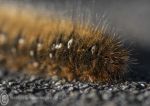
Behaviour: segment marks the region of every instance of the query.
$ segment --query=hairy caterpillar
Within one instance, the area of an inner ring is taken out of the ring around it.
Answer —
[[[130,58],[130,54],[128,50],[123,47],[118,37],[112,34],[106,32],[101,28],[97,28],[89,24],[82,24],[79,22],[74,23],[71,19],[65,18],[59,18],[53,14],[49,17],[38,14],[33,11],[25,10],[19,10],[12,8],[5,7],[1,7],[0,10],[0,60],[1,64],[9,69],[20,71],[20,70],[24,70],[28,73],[46,74],[51,76],[56,75],[60,77],[65,78],[70,81],[74,79],[83,81],[96,82],[109,82],[117,80],[124,75],[127,71],[129,64]]]

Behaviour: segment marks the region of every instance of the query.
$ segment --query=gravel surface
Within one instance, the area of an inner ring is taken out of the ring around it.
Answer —
[[[137,81],[135,82],[131,81],[127,81],[122,83],[114,84],[104,84],[104,85],[88,83],[83,83],[78,81],[68,82],[63,79],[61,80],[56,77],[52,78],[46,78],[42,77],[25,75],[26,74],[15,73],[9,72],[1,68],[0,73],[0,89],[1,93],[7,93],[9,96],[9,101],[7,105],[10,106],[51,106],[49,105],[58,106],[98,106],[96,105],[105,106],[142,106],[140,105],[146,106],[150,106],[150,83],[146,82],[141,82]]]

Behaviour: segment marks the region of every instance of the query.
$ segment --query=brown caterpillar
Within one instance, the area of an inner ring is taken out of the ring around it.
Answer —
[[[53,14],[49,17],[38,14],[33,11],[25,10],[18,10],[13,8],[9,8],[4,6],[0,8],[0,59],[2,66],[12,70],[16,70],[18,71],[23,70],[28,73],[45,74],[49,76],[57,75],[62,78],[65,78],[70,81],[76,79],[81,81],[96,82],[110,82],[118,80],[126,73],[129,65],[130,57],[130,53],[127,49],[123,47],[118,37],[112,34],[106,32],[101,28],[96,28],[89,24],[81,24],[78,22],[74,23],[71,19],[65,18],[59,18]]]

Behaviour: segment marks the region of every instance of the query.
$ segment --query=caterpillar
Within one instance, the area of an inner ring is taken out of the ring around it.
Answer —
[[[40,74],[45,75],[50,77],[55,75],[61,78],[66,78],[69,82],[75,79],[80,81],[89,82],[101,83],[102,82],[111,82],[119,80],[123,77],[128,70],[130,58],[130,54],[129,50],[124,47],[120,39],[114,33],[110,33],[106,31],[102,28],[98,28],[88,23],[82,24],[79,22],[75,22],[69,18],[56,16],[56,13],[51,12],[51,16],[42,15],[37,12],[30,9],[17,9],[13,7],[2,6],[0,9],[0,65],[9,69],[19,71],[23,71],[30,74]]]

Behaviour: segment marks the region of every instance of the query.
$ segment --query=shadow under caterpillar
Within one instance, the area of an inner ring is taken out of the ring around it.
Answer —
[[[2,7],[0,9],[0,61],[3,67],[13,70],[19,71],[23,70],[28,73],[44,74],[50,76],[56,75],[62,78],[65,78],[70,81],[74,79],[82,81],[93,82],[111,82],[116,81],[121,79],[128,70],[130,58],[130,53],[122,44],[118,37],[113,34],[105,32],[102,28],[96,28],[89,24],[82,24],[78,22],[74,23],[71,19],[63,18],[58,18],[53,15],[50,17],[42,16],[33,12],[34,11],[22,10],[18,11],[17,9]]]

